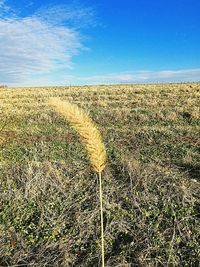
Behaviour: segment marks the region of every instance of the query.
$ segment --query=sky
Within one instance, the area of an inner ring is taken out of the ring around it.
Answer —
[[[151,83],[200,81],[200,18],[199,14],[200,0],[95,0],[42,0],[0,0],[0,84],[5,84],[11,86],[30,86],[73,85],[123,83]]]

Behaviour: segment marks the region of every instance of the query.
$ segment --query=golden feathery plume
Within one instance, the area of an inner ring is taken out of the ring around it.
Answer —
[[[85,112],[80,108],[76,105],[68,102],[67,101],[63,101],[57,98],[50,98],[49,103],[53,106],[54,110],[65,118],[78,133],[81,137],[85,146],[86,150],[87,150],[90,161],[93,167],[96,172],[102,172],[105,167],[106,161],[106,152],[104,144],[103,144],[101,136],[98,130],[86,112]]]
[[[98,130],[91,119],[90,119],[89,115],[76,105],[66,101],[62,101],[57,98],[50,98],[49,102],[56,112],[61,115],[68,120],[71,125],[79,134],[82,138],[84,144],[89,156],[90,161],[94,169],[98,173],[99,179],[99,194],[100,202],[101,224],[101,240],[102,262],[102,267],[104,267],[104,234],[103,215],[103,211],[102,176],[102,172],[105,167],[106,163],[106,150],[104,145],[100,134]]]

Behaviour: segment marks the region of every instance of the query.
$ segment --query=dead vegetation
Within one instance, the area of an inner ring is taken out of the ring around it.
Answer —
[[[103,176],[104,200],[105,266],[131,267],[178,266],[198,267],[200,263],[200,156],[200,118],[198,112],[200,104],[200,84],[172,84],[168,85],[129,85],[88,87],[82,88],[71,87],[15,89],[0,89],[1,120],[0,124],[2,143],[0,140],[0,266],[50,266],[75,266],[92,267],[101,265],[99,200],[98,195],[98,178],[94,179],[94,175],[80,141],[62,118],[54,113],[48,105],[47,100],[51,95],[75,102],[90,112],[93,120],[98,124],[107,148],[108,162]]]

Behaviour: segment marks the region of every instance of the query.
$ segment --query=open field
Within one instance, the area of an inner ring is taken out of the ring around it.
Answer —
[[[49,97],[55,96],[75,103],[89,112],[102,134],[108,157],[106,169],[103,173],[105,240],[105,266],[110,267],[136,267],[172,266],[195,267],[200,266],[200,83],[185,84],[84,86],[80,87],[16,88],[0,88],[0,266],[33,266],[41,267],[76,266],[95,267],[100,266],[101,259],[100,240],[100,221],[98,191],[98,180],[90,166],[86,153],[76,133],[48,104]]]

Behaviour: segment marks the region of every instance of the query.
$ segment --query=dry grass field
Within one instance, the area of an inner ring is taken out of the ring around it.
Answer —
[[[101,266],[101,237],[98,189],[98,177],[94,175],[85,151],[77,134],[61,116],[56,113],[48,103],[50,97],[58,97],[62,100],[67,100],[76,104],[88,112],[100,131],[107,151],[107,164],[103,174],[103,194],[105,245],[105,267],[175,267],[200,267],[200,83],[184,84],[112,85],[72,87],[16,88],[0,88],[0,266],[33,267],[64,267],[71,266],[96,267]]]

